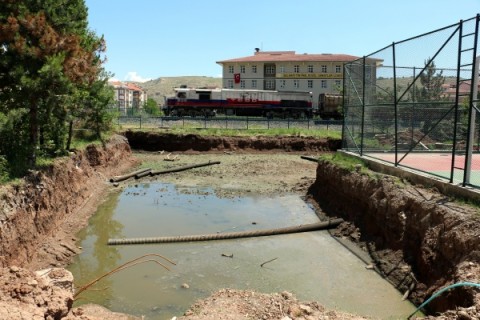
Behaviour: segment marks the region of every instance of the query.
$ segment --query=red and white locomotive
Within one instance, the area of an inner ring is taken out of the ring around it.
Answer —
[[[255,116],[271,118],[277,117],[284,118],[311,118],[313,114],[312,103],[312,92],[306,92],[283,91],[242,89],[200,88],[180,88],[175,88],[175,97],[167,98],[163,110],[166,116],[197,116],[212,117],[218,114],[225,115],[250,116]]]

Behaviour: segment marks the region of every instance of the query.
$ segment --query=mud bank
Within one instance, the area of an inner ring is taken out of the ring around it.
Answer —
[[[411,300],[418,305],[439,289],[454,283],[466,281],[478,283],[480,278],[480,217],[478,209],[453,202],[447,197],[433,189],[429,189],[419,185],[413,185],[394,177],[377,173],[367,174],[345,170],[327,161],[319,161],[316,179],[309,192],[327,215],[341,217],[350,222],[337,229],[336,236],[346,237],[358,243],[371,254],[372,264],[402,292],[406,292]],[[467,286],[451,290],[431,302],[428,306],[431,314],[465,308],[462,312],[477,320],[480,313],[480,292]],[[449,319],[454,319],[458,316],[455,310],[442,314]]]
[[[82,216],[79,211],[92,209],[87,207],[92,198],[101,197],[106,185],[106,175],[122,171],[134,165],[131,158],[131,150],[124,137],[117,135],[107,142],[106,147],[90,145],[82,152],[73,152],[71,156],[57,160],[53,165],[38,171],[31,171],[19,185],[4,187],[0,188],[0,265],[4,267],[12,265],[29,268],[33,270],[53,266],[66,264],[69,258],[79,252],[72,237],[65,239],[60,234],[81,228],[81,224],[86,222],[88,216],[78,221]]]
[[[292,137],[288,136],[276,137],[221,137],[203,136],[191,134],[185,135],[179,135],[167,133],[163,133],[132,131],[126,131],[125,135],[132,149],[136,149],[148,151],[166,151],[170,152],[175,151],[211,151],[215,150],[220,151],[229,151],[242,150],[247,151],[252,150],[256,152],[263,151],[333,151],[339,149],[341,145],[341,140],[335,139],[320,139],[312,137]]]

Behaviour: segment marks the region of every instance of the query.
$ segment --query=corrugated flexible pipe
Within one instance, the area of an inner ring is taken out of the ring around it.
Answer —
[[[177,236],[154,237],[138,238],[108,239],[108,245],[118,245],[141,244],[166,243],[200,241],[219,240],[230,239],[265,236],[282,234],[297,233],[333,228],[343,222],[343,219],[339,218],[327,221],[290,227],[271,229],[222,233],[197,235]]]

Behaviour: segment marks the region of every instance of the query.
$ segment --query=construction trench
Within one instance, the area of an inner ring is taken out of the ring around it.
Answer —
[[[372,266],[417,306],[442,289],[458,283],[480,283],[480,219],[477,208],[451,201],[451,197],[427,185],[411,184],[405,179],[376,172],[369,174],[343,169],[328,161],[319,161],[315,178],[305,186],[306,197],[326,219],[341,219],[345,220],[329,232],[336,237],[350,240],[371,256]],[[83,211],[93,213],[92,200],[104,193],[110,178],[129,172],[135,172],[140,162],[132,156],[131,150],[142,150],[153,154],[161,151],[194,154],[260,153],[275,154],[280,153],[297,154],[300,161],[311,161],[323,153],[337,151],[340,141],[299,137],[263,138],[227,138],[190,135],[181,136],[138,132],[126,132],[123,137],[114,137],[104,148],[92,146],[83,152],[76,152],[59,164],[45,170],[32,172],[27,178],[25,185],[3,188],[1,195],[1,261],[5,273],[20,272],[17,267],[32,271],[53,267],[64,267],[82,250],[75,246],[75,238],[64,236],[59,244],[58,238],[64,228],[67,234],[78,230],[88,222],[88,215],[79,215]],[[477,319],[480,312],[480,297],[478,288],[471,286],[456,286],[436,297],[425,308],[428,314],[444,319]],[[54,314],[58,320],[71,309],[71,301],[57,310],[45,306],[45,314]],[[4,295],[13,289],[17,288],[3,288]],[[307,155],[312,159],[299,157]]]

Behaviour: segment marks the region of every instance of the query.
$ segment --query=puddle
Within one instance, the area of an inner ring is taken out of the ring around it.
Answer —
[[[126,262],[146,254],[153,253],[165,256],[177,263],[168,271],[152,262],[137,265],[105,278],[89,290],[83,293],[75,304],[94,303],[102,305],[114,311],[127,313],[151,319],[169,319],[180,316],[197,300],[205,297],[222,288],[248,289],[268,293],[287,291],[294,293],[299,300],[313,300],[321,302],[324,306],[361,315],[385,319],[405,318],[416,309],[410,302],[403,301],[400,293],[373,271],[365,268],[365,264],[324,231],[243,239],[200,242],[115,246],[107,246],[107,240],[113,238],[171,236],[266,229],[318,222],[316,214],[297,194],[274,197],[217,198],[212,190],[156,183],[128,187],[122,193],[111,195],[90,220],[88,227],[78,234],[83,251],[68,268],[73,273],[77,286],[84,284]]]

